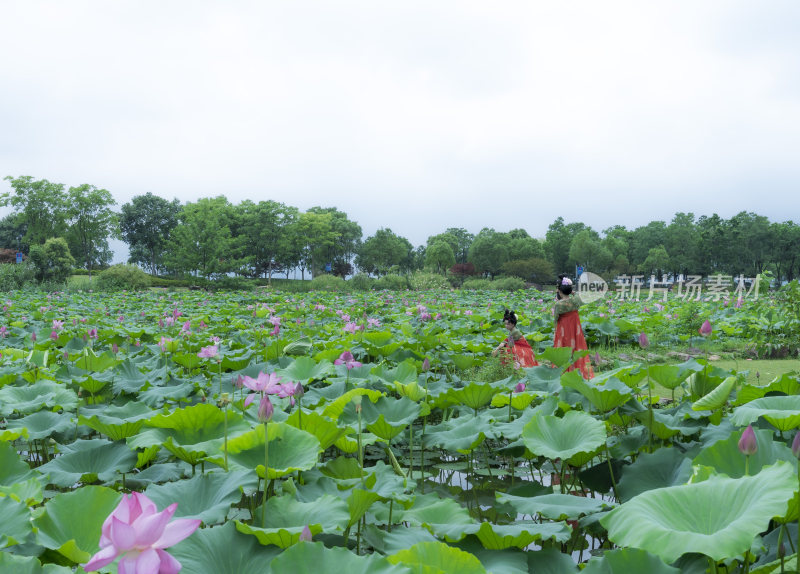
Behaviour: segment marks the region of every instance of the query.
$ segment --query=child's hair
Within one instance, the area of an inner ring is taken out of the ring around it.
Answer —
[[[557,282],[557,289],[565,295],[570,295],[573,289],[573,285],[572,281],[567,274],[559,274]]]
[[[515,313],[511,310],[506,309],[504,313],[504,319],[503,317],[504,322],[507,321],[512,324],[515,325],[517,324],[517,317]]]

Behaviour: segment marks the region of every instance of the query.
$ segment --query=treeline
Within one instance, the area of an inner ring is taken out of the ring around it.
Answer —
[[[579,266],[608,278],[621,274],[667,275],[720,274],[752,276],[769,270],[778,280],[792,280],[798,273],[800,246],[800,226],[792,222],[770,222],[766,217],[744,211],[726,220],[717,215],[696,217],[691,213],[678,213],[669,221],[656,221],[630,230],[621,224],[598,232],[585,224],[557,218],[539,239],[543,230],[516,229],[504,233],[486,227],[475,235],[462,228],[450,228],[428,238],[427,244],[416,247],[387,227],[364,239],[360,225],[334,207],[315,207],[305,211],[272,200],[232,204],[223,195],[182,204],[176,199],[169,201],[151,193],[137,196],[116,210],[117,204],[110,192],[87,184],[71,187],[25,176],[16,178],[7,177],[13,191],[0,196],[0,204],[12,207],[13,212],[0,221],[0,248],[19,248],[25,253],[35,252],[50,238],[63,238],[77,267],[90,270],[107,267],[113,257],[108,244],[110,238],[119,238],[129,245],[131,261],[154,275],[216,278],[234,274],[242,277],[267,278],[299,269],[303,277],[326,273],[344,278],[359,272],[375,276],[404,274],[423,269],[449,276],[455,284],[475,275],[490,278],[509,276],[540,284],[550,282],[558,272],[568,272]]]

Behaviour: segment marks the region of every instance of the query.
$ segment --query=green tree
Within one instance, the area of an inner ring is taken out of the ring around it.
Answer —
[[[310,270],[312,275],[324,272],[327,263],[332,264],[331,257],[336,248],[337,234],[333,228],[332,213],[313,211],[309,211],[301,213],[294,231],[299,249],[298,265],[301,269],[301,276],[304,280],[305,269]]]
[[[451,245],[446,240],[441,239],[428,246],[425,252],[425,262],[426,266],[431,268],[436,272],[446,275],[447,269],[454,265],[456,261]]]
[[[202,198],[194,203],[186,203],[180,217],[180,223],[172,232],[168,245],[166,260],[167,266],[177,272],[186,272],[210,279],[212,275],[224,274],[237,268],[239,263],[235,258],[231,233],[229,226],[232,219],[232,206],[224,196],[213,198]]]
[[[41,282],[44,281],[53,281],[59,283],[66,281],[72,271],[75,261],[70,252],[67,242],[64,238],[59,237],[47,239],[42,245],[35,245],[30,248],[29,259],[34,264],[36,279]]]
[[[666,227],[664,248],[671,255],[668,267],[674,277],[680,274],[687,275],[695,272],[700,267],[699,260],[699,245],[700,237],[695,222],[694,213],[676,213],[669,225]]]
[[[287,259],[294,259],[286,255],[291,251],[290,243],[294,238],[290,228],[299,218],[299,209],[271,200],[257,203],[247,200],[234,207],[237,223],[234,236],[239,247],[239,255],[248,274],[255,277],[262,276],[267,277],[270,282],[274,270],[282,269]]]
[[[409,253],[413,251],[413,247],[407,239],[396,235],[388,228],[378,230],[374,235],[366,239],[360,247],[355,260],[358,267],[371,274],[383,275],[389,272],[390,268],[394,266],[403,267],[408,267]]]
[[[655,274],[659,281],[662,280],[664,272],[670,264],[671,260],[668,253],[662,244],[651,249],[645,259],[639,266],[638,270],[646,275]]]
[[[515,229],[507,233],[508,239],[507,245],[510,260],[527,260],[537,258],[546,258],[544,249],[542,245],[537,239],[530,237],[526,231],[521,229]]]
[[[88,269],[90,278],[94,267],[108,264],[112,257],[108,242],[109,237],[118,237],[118,218],[111,208],[116,202],[108,190],[86,184],[75,187],[70,187],[67,194],[67,201],[66,215],[69,226],[66,238],[77,264]]]
[[[578,265],[585,267],[588,270],[597,273],[602,273],[608,270],[614,261],[611,253],[604,245],[597,232],[590,229],[584,229],[575,235],[571,243],[569,254],[568,263],[571,267]]]
[[[609,279],[618,275],[633,272],[630,263],[631,240],[632,234],[623,225],[617,225],[604,230],[602,244],[608,250],[611,255],[612,260],[608,270]]]
[[[698,258],[699,268],[694,272],[704,274],[710,274],[723,271],[723,267],[727,262],[726,252],[728,251],[727,244],[728,240],[725,221],[717,213],[710,216],[701,216],[697,221],[696,225],[700,239],[698,249]]]
[[[779,223],[771,223],[771,234],[773,238],[771,258],[776,267],[776,275],[779,281],[783,279],[787,281],[793,281],[795,274],[795,269],[800,259],[800,227],[791,221]]]
[[[664,245],[666,241],[666,223],[662,221],[653,221],[644,226],[638,227],[632,232],[631,253],[630,263],[635,268],[639,268],[641,264],[645,261],[651,249],[660,245]]]
[[[151,274],[157,274],[164,269],[164,257],[171,232],[178,224],[182,206],[176,198],[171,201],[149,193],[134,197],[130,203],[122,205],[119,224],[123,241],[127,243],[130,251],[129,262],[137,263],[150,270]]]
[[[456,263],[464,264],[467,263],[469,253],[469,249],[475,237],[474,234],[470,233],[464,228],[447,228],[444,232],[456,238],[456,245],[454,249],[454,255],[456,259]]]
[[[349,268],[361,242],[362,230],[357,223],[349,220],[346,214],[333,207],[324,208],[320,207],[313,207],[307,211],[314,214],[328,214],[330,218],[330,228],[334,235],[332,242],[327,242],[324,249],[320,246],[316,247],[317,255],[316,262],[324,264],[330,263],[333,270],[344,270]],[[312,273],[319,271],[312,268]],[[344,273],[338,273],[344,278]]]
[[[18,213],[11,213],[0,219],[0,248],[28,251],[29,245],[22,240],[26,236],[27,227]]]
[[[483,228],[476,236],[469,250],[469,260],[475,267],[478,272],[489,275],[493,279],[495,275],[501,272],[503,264],[507,262],[509,258],[506,235],[489,228]]]
[[[577,222],[565,224],[563,217],[559,217],[549,226],[545,237],[544,246],[546,256],[553,266],[557,273],[566,272],[569,267],[570,248],[574,237],[580,232],[588,228],[584,223]]]
[[[507,262],[501,267],[504,274],[521,278],[527,281],[537,283],[541,285],[552,283],[556,277],[552,264],[544,258],[531,258],[533,259],[515,260],[511,260]]]
[[[65,230],[66,210],[66,197],[63,184],[52,183],[45,179],[35,180],[30,176],[23,176],[16,178],[8,176],[4,179],[9,181],[13,192],[0,194],[0,206],[11,206],[19,214],[19,222],[27,227],[22,241],[29,245],[42,244],[49,238],[63,235]]]

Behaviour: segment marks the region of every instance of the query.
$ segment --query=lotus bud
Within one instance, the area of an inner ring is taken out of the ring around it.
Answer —
[[[269,421],[272,417],[274,412],[274,408],[268,396],[265,395],[261,400],[259,406],[258,413],[258,417],[260,422],[265,423]]]
[[[306,525],[303,529],[300,535],[299,540],[302,541],[312,542],[312,534],[308,525]]]
[[[792,452],[796,458],[800,459],[800,429],[796,434],[791,446]]]
[[[231,403],[231,401],[229,393],[225,392],[223,392],[220,397],[218,401],[218,406],[222,407],[223,408],[229,404]]]
[[[709,320],[705,320],[699,330],[699,334],[704,337],[707,337],[711,335],[712,331],[712,326]]]
[[[425,372],[429,371],[430,367],[430,361],[428,357],[425,357],[422,363],[422,371]]]
[[[354,402],[356,412],[359,413],[361,412],[362,395],[355,395],[352,399],[353,404]]]
[[[645,349],[646,349],[650,346],[649,340],[646,334],[647,333],[641,332],[638,339],[639,344],[640,348]]]
[[[525,391],[526,387],[524,382],[520,382],[515,386],[514,391],[515,393],[519,393]]]
[[[294,395],[298,400],[302,398],[304,394],[304,388],[303,390],[302,382],[298,381],[296,386],[295,387]]]
[[[32,342],[36,342],[37,338],[36,333],[31,333],[31,338]]]
[[[751,425],[747,425],[749,426],[744,430],[738,444],[738,448],[743,454],[748,456],[757,453],[757,442],[755,433]]]

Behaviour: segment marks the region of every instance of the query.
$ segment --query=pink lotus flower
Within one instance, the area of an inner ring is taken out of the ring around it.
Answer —
[[[210,346],[200,348],[202,349],[196,354],[200,358],[215,358],[218,354],[218,348],[215,344]]]
[[[526,386],[524,382],[520,382],[518,383],[517,383],[514,389],[514,392],[517,393],[524,392],[526,388]]]
[[[425,357],[422,363],[422,371],[425,372],[429,371],[430,367],[430,361],[428,357]]]
[[[352,322],[347,322],[344,328],[344,331],[350,333],[354,334],[358,329],[358,325],[356,323]]]
[[[641,332],[638,339],[639,344],[642,349],[646,349],[650,346],[649,340],[646,334],[647,333]]]
[[[201,520],[193,519],[177,519],[169,523],[177,507],[176,502],[159,513],[155,504],[144,494],[135,492],[130,495],[124,495],[117,507],[103,523],[100,540],[100,550],[82,567],[87,571],[96,571],[113,562],[116,558],[121,557],[117,568],[118,574],[177,574],[181,569],[181,564],[163,549],[178,543],[189,536],[199,527]]]
[[[57,332],[55,330],[51,332],[50,337],[53,341],[54,341],[58,340],[59,336]]]
[[[269,421],[272,417],[274,412],[274,408],[267,394],[261,398],[258,410],[258,417],[260,422],[264,423]]]
[[[0,326],[0,337],[5,338],[7,335],[7,328],[4,324],[3,326]]]
[[[36,342],[37,338],[36,333],[34,332],[32,333],[31,334],[31,338],[32,342]]]
[[[699,330],[699,334],[703,336],[704,337],[708,337],[712,332],[712,326],[709,320],[705,320]]]
[[[53,320],[52,323],[52,329],[55,331],[60,331],[63,327],[63,321],[57,320]]]
[[[269,374],[260,371],[256,379],[248,376],[243,376],[243,385],[254,391],[266,394],[275,394],[278,392],[280,377],[273,373],[269,373]],[[245,399],[244,406],[247,407],[255,398],[255,394],[251,394]]]
[[[743,432],[738,444],[738,448],[743,454],[748,456],[757,453],[757,443],[756,436],[752,427],[752,425],[748,425],[748,426]]]
[[[739,297],[735,303],[733,308],[737,308],[737,309],[742,307],[743,301],[741,297]]]
[[[800,431],[798,431],[795,436],[791,446],[792,453],[796,458],[800,459]]]
[[[97,329],[96,328],[92,328],[87,331],[87,333],[88,337],[96,340],[98,337]]]
[[[308,525],[306,525],[303,529],[300,535],[299,540],[299,541],[303,541],[312,542],[312,534]]]
[[[334,361],[334,365],[340,365],[344,364],[348,370],[353,368],[362,366],[362,363],[355,360],[354,357],[350,351],[344,351],[339,358]]]

